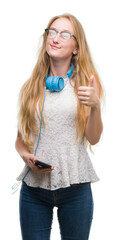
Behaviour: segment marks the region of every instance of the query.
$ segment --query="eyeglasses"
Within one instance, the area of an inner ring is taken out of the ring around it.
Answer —
[[[48,37],[53,38],[59,33],[62,40],[63,39],[67,40],[70,39],[72,37],[74,37],[76,40],[76,37],[72,34],[68,32],[64,31],[58,32],[60,31],[58,31],[54,29],[49,28],[45,29],[45,31],[46,32]]]

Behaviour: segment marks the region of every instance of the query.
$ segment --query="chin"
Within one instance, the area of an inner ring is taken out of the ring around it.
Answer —
[[[52,53],[49,52],[48,54],[50,58],[55,59],[60,59],[64,57],[60,54]]]

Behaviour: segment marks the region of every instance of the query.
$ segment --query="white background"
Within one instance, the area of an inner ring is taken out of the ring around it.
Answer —
[[[94,155],[90,154],[95,169],[101,180],[98,183],[92,184],[93,193],[95,205],[94,216],[90,237],[91,240],[114,240],[118,239],[117,223],[118,209],[118,186],[118,179],[117,175],[118,169],[117,165],[118,157],[118,145],[117,141],[118,129],[118,119],[117,108],[118,102],[117,98],[118,80],[117,64],[118,48],[118,37],[117,28],[118,16],[117,1],[101,0],[98,1],[94,0],[61,0],[57,1],[53,0],[46,1],[32,0],[5,0],[0,2],[0,136],[1,158],[0,185],[0,222],[2,239],[21,240],[19,221],[19,191],[14,195],[11,194],[11,187],[15,181],[16,177],[22,169],[24,165],[22,160],[17,153],[14,146],[17,130],[17,106],[18,96],[21,86],[29,77],[37,59],[40,37],[45,29],[50,18],[55,15],[67,12],[75,15],[81,22],[86,34],[87,39],[92,55],[94,61],[104,87],[104,91],[106,96],[104,102],[104,107],[102,107],[102,115],[104,126],[104,131],[101,140],[97,145],[93,147]],[[55,208],[54,213],[54,219],[52,229],[51,240],[60,240],[59,230]]]

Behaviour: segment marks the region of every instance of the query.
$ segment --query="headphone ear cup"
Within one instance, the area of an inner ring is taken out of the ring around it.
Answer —
[[[49,71],[48,72],[48,73],[46,77],[46,88],[50,90],[51,91],[58,91],[58,92],[62,90],[64,87],[64,79],[62,77],[58,76],[56,77],[52,76],[48,77]],[[70,78],[72,75],[74,67],[73,63],[71,63],[71,67],[67,73],[67,77]]]
[[[52,84],[53,86],[52,82],[53,84],[53,78],[55,77],[51,76],[49,77],[47,77],[46,80],[46,88],[50,90],[51,91],[53,91]]]
[[[49,77],[47,77],[46,80],[46,88],[50,90],[51,91],[58,91],[58,92],[62,90],[64,87],[64,81],[62,77],[56,76],[58,77],[51,76]]]

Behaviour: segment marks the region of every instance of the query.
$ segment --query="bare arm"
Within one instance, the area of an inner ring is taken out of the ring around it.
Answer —
[[[16,150],[17,150],[19,154],[22,158],[34,172],[46,173],[51,172],[54,168],[54,167],[47,169],[49,168],[44,169],[40,169],[39,167],[35,165],[35,161],[37,160],[37,156],[36,158],[32,153],[31,154],[24,142],[20,133],[21,132],[18,132],[17,137],[15,144]]]
[[[90,113],[87,119],[87,121],[85,131],[85,135],[87,139],[92,145],[96,144],[99,140],[103,129],[103,126],[101,118],[100,100],[99,99],[99,89],[95,79],[93,76],[91,76],[88,87],[80,87],[78,92],[78,96],[80,100],[81,103],[85,105],[90,107]]]
[[[21,132],[18,132],[15,144],[16,149],[19,154],[23,160],[27,163],[26,158],[27,155],[30,154],[31,154],[28,149],[24,142],[20,133]]]
[[[85,135],[87,139],[90,143],[91,145],[95,145],[100,139],[103,128],[102,120],[101,119],[101,115],[100,106],[99,106],[95,108],[91,108],[89,117],[88,117],[86,126],[85,131]]]

